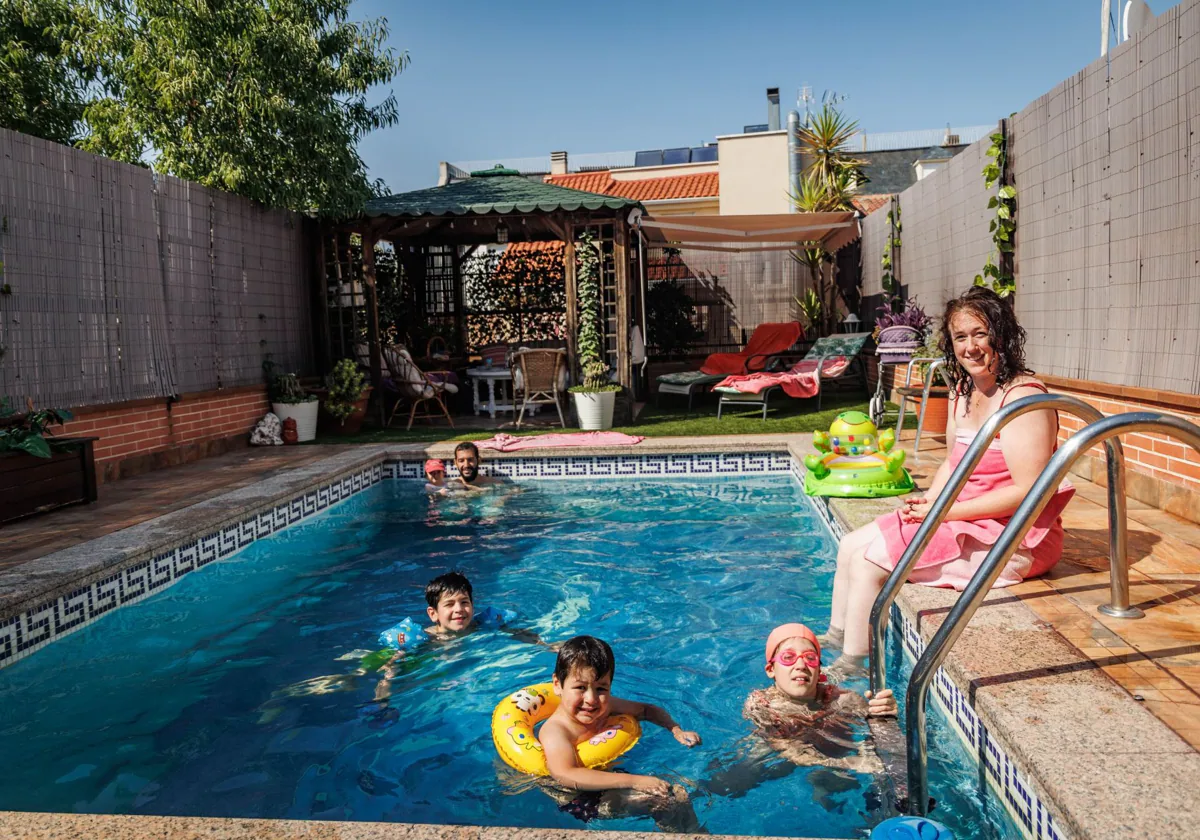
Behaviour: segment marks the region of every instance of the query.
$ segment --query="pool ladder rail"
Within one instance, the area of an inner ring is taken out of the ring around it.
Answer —
[[[1200,428],[1179,418],[1155,412],[1134,412],[1105,417],[1091,406],[1075,398],[1050,393],[1023,398],[998,411],[981,428],[877,598],[871,613],[872,646],[870,676],[873,691],[884,689],[885,624],[896,594],[989,444],[1003,426],[1029,411],[1051,409],[1068,411],[1089,423],[1065,442],[1048,463],[913,668],[906,696],[906,732],[908,744],[908,800],[915,813],[924,815],[928,801],[926,703],[931,680],[1007,563],[1076,461],[1097,444],[1104,443],[1106,450],[1109,505],[1110,569],[1110,603],[1097,608],[1104,614],[1119,618],[1141,618],[1145,613],[1129,604],[1124,455],[1117,435],[1141,431],[1158,432],[1185,442],[1200,453]]]

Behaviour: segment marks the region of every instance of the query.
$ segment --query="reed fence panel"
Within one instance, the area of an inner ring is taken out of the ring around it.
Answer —
[[[267,209],[243,198],[7,130],[0,130],[0,348],[0,394],[20,407],[28,398],[40,406],[84,406],[253,384],[262,381],[262,362],[267,353],[283,368],[305,372],[311,368],[310,261],[302,220],[297,214]]]

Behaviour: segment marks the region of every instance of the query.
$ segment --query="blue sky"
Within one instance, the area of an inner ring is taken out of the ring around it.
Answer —
[[[880,132],[985,124],[1019,109],[1098,57],[1100,0],[977,0],[770,2],[611,0],[607,3],[543,2],[399,2],[395,0],[356,0],[353,18],[387,17],[392,47],[408,52],[412,64],[391,83],[402,115],[397,126],[370,135],[359,147],[373,177],[382,177],[394,192],[435,185],[438,161],[546,155],[557,148],[582,153],[698,145],[765,119],[765,87],[779,86],[785,115],[802,84],[847,96],[842,108],[867,131]],[[1177,4],[1178,0],[1149,0],[1155,14]]]

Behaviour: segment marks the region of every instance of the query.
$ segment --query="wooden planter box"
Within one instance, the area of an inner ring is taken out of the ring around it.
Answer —
[[[55,439],[51,458],[45,459],[22,452],[7,451],[0,454],[0,524],[68,505],[93,502],[97,499],[97,486],[93,455],[93,443],[97,437]]]

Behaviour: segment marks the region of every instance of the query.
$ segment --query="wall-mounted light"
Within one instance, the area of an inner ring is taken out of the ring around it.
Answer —
[[[496,242],[502,244],[507,243],[509,239],[509,232],[507,226],[501,221],[496,228]]]

